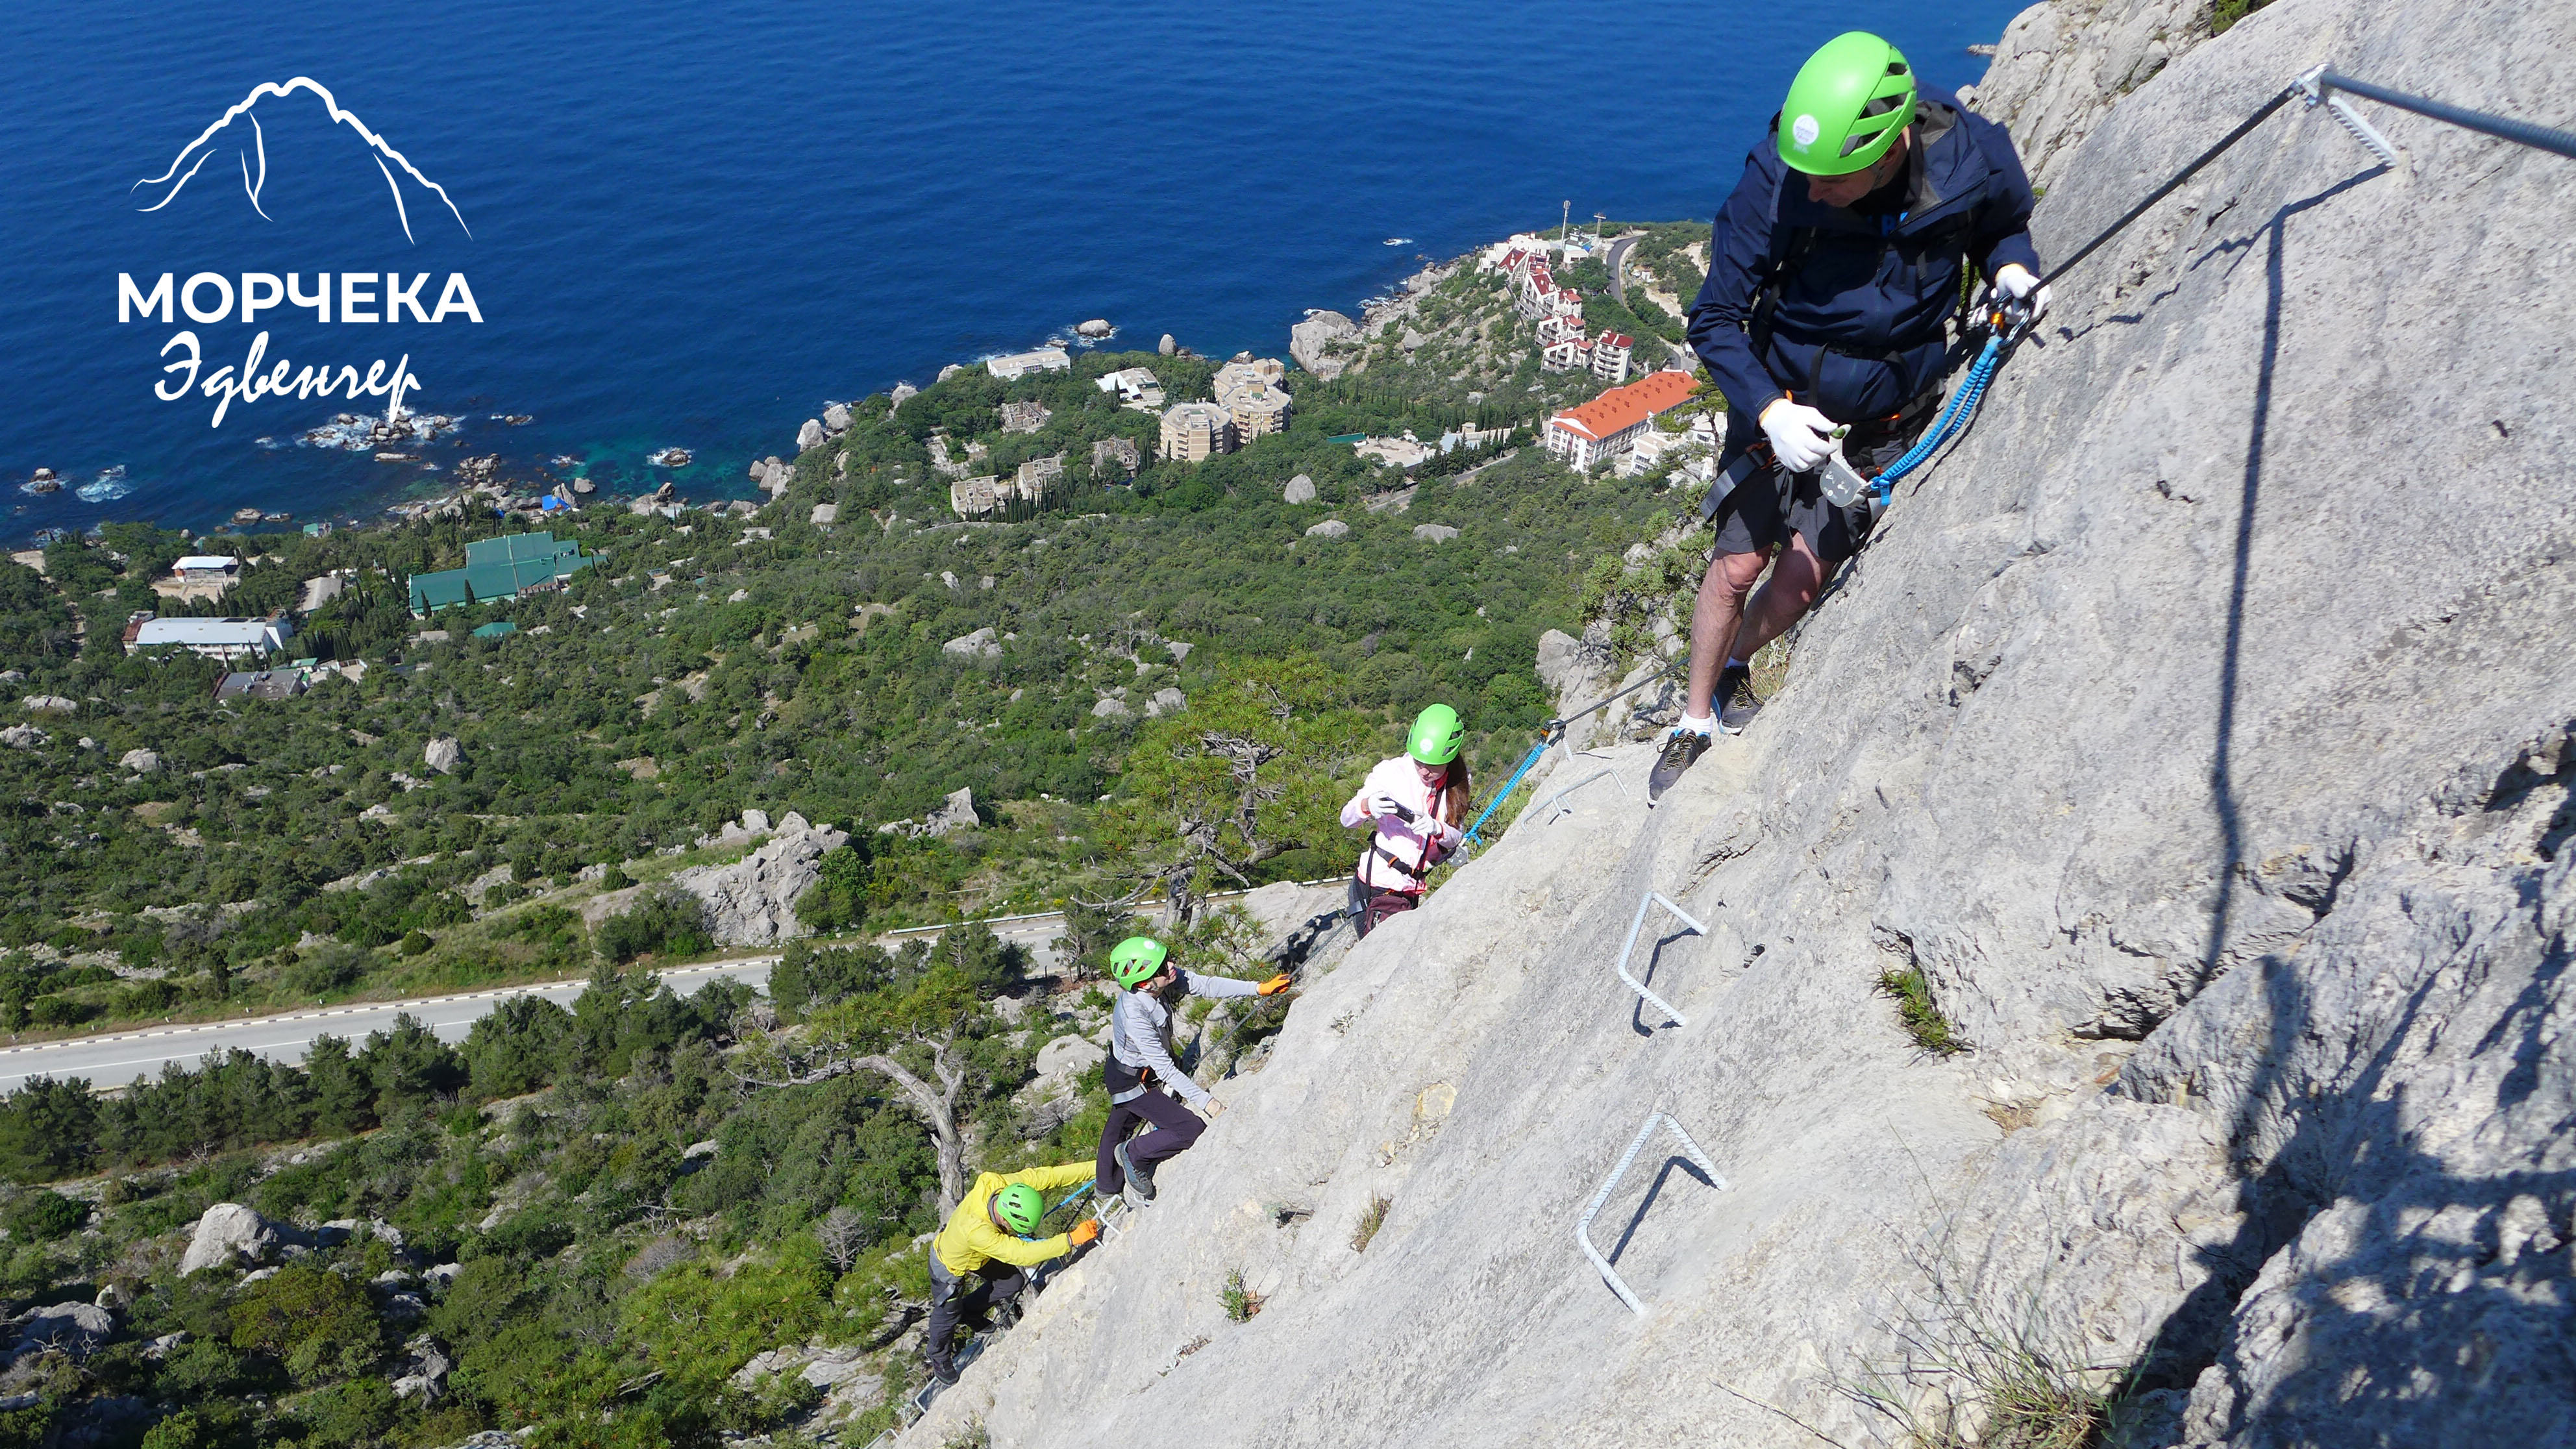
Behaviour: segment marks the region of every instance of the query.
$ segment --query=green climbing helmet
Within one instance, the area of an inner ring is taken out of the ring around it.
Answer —
[[[1915,115],[1917,91],[1912,69],[1903,54],[1887,40],[1868,32],[1854,31],[1837,36],[1812,55],[1794,78],[1777,124],[1777,145],[1782,159],[1794,170],[1818,176],[1841,176],[1861,171],[1880,161]]]
[[[1009,1184],[992,1199],[996,1217],[1016,1234],[1027,1236],[1036,1229],[1045,1213],[1044,1199],[1038,1190],[1025,1184]]]
[[[1457,711],[1445,704],[1434,704],[1422,711],[1412,726],[1408,739],[1407,752],[1414,760],[1427,765],[1447,765],[1458,756],[1463,739],[1463,725]]]
[[[1127,938],[1112,949],[1110,960],[1111,976],[1121,988],[1132,989],[1161,970],[1169,954],[1164,944],[1153,938],[1139,935]]]

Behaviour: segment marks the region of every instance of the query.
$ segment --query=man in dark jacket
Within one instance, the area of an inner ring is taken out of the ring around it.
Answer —
[[[2027,231],[2035,196],[2004,129],[1945,102],[1920,97],[1906,58],[1880,37],[1853,31],[1833,39],[1807,62],[1713,227],[1708,277],[1690,312],[1689,339],[1729,404],[1727,436],[1703,513],[1716,532],[1715,553],[1694,608],[1685,713],[1650,775],[1649,796],[1660,796],[1709,746],[1712,729],[1739,733],[1759,709],[1746,661],[1798,620],[1866,534],[1872,518],[1866,495],[1837,504],[1826,496],[1822,475],[1838,454],[1863,478],[1897,460],[1938,410],[1966,268],[1973,265],[2003,294],[2022,299],[2038,288],[2039,262]],[[1752,588],[1777,553],[1771,579],[1757,594]]]

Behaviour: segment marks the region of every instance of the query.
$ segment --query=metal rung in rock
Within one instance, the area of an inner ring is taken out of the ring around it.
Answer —
[[[1650,908],[1658,903],[1696,934],[1705,936],[1706,928],[1660,892],[1649,890],[1640,903],[1618,961],[1617,973],[1620,979],[1648,1003],[1666,1014],[1675,1026],[1687,1025],[1686,1017],[1629,973],[1628,963]]]
[[[1723,1192],[1729,1187],[1708,1156],[1670,1114],[1659,1110],[1651,1113],[1609,1177],[1604,1181],[1578,1220],[1575,1230],[1576,1241],[1616,1294],[1640,1317],[1645,1313],[1644,1305],[1589,1239],[1588,1229],[1659,1124],[1667,1127],[1679,1142],[1684,1155],[1705,1173],[1713,1187]]]

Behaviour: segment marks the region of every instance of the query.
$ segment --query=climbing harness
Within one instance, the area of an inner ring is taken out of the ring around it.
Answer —
[[[2320,65],[2305,73],[2245,118],[2240,124],[2039,279],[2027,296],[2070,271],[2293,99],[2301,99],[2311,109],[2322,104],[2336,121],[2384,165],[2394,169],[2402,163],[2397,150],[2337,92],[2347,92],[2463,128],[2576,160],[2576,134],[2461,108],[2349,78]],[[1990,334],[1978,358],[1934,424],[1919,441],[1875,479],[1875,504],[1883,509],[1894,486],[1969,425],[1994,376],[2033,321],[2026,303],[2004,298],[1990,309],[1986,324]]]

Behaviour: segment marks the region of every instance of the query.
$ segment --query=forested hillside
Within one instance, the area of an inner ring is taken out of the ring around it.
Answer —
[[[38,568],[1,563],[0,1025],[15,1036],[590,973],[573,1011],[521,999],[450,1048],[417,1027],[317,1047],[301,1071],[240,1056],[107,1096],[41,1080],[0,1104],[0,1285],[20,1308],[79,1303],[85,1339],[27,1343],[1,1381],[0,1444],[75,1432],[162,1449],[231,1443],[446,1444],[482,1427],[536,1427],[535,1443],[700,1444],[807,1423],[826,1387],[842,1428],[881,1420],[880,1378],[902,1387],[927,1281],[919,1246],[963,1170],[1089,1158],[1104,1107],[1096,1067],[1039,1069],[1041,1048],[1098,1031],[1107,998],[1082,978],[1142,904],[1181,902],[1193,967],[1253,971],[1241,921],[1197,908],[1209,890],[1346,872],[1356,844],[1333,812],[1419,707],[1443,699],[1464,713],[1484,797],[1551,709],[1532,667],[1543,629],[1580,629],[1582,589],[1680,510],[1663,479],[1573,475],[1531,442],[1544,413],[1601,389],[1588,375],[1544,374],[1499,282],[1450,266],[1373,324],[1341,379],[1294,374],[1291,428],[1199,465],[1154,461],[1155,420],[1094,385],[1109,370],[1150,367],[1174,402],[1208,396],[1211,361],[1112,353],[1006,384],[970,367],[907,399],[865,398],[772,497],[631,508],[606,498],[534,521],[497,488],[377,529],[190,537],[134,521],[49,545]],[[747,853],[746,811],[848,831],[802,896],[770,1000],[721,986],[682,1001],[646,969],[716,950],[720,927],[672,877]],[[306,693],[216,700],[216,664],[124,653],[123,624],[135,614],[294,615]],[[593,558],[560,589],[411,617],[409,576],[462,565],[467,543],[543,525]],[[976,927],[894,955],[863,942],[888,927],[1072,903],[1071,973],[1049,978]],[[1065,480],[1014,521],[959,521],[948,483],[1062,455]],[[1286,1003],[1191,1017],[1206,1071],[1277,1031]],[[1438,438],[1460,428],[1515,431],[1399,471],[1354,453],[1350,436]],[[230,592],[181,604],[151,589],[182,553],[242,558]],[[193,1225],[253,1210],[270,1238],[183,1276]],[[935,1113],[884,1071],[834,1068],[865,1052],[954,1087]],[[838,1356],[833,1374],[763,1375],[755,1354],[803,1344]],[[1251,789],[1215,741],[1261,742]],[[1004,402],[1044,406],[1036,432],[1003,431]],[[338,575],[342,592],[304,612],[308,581]]]

